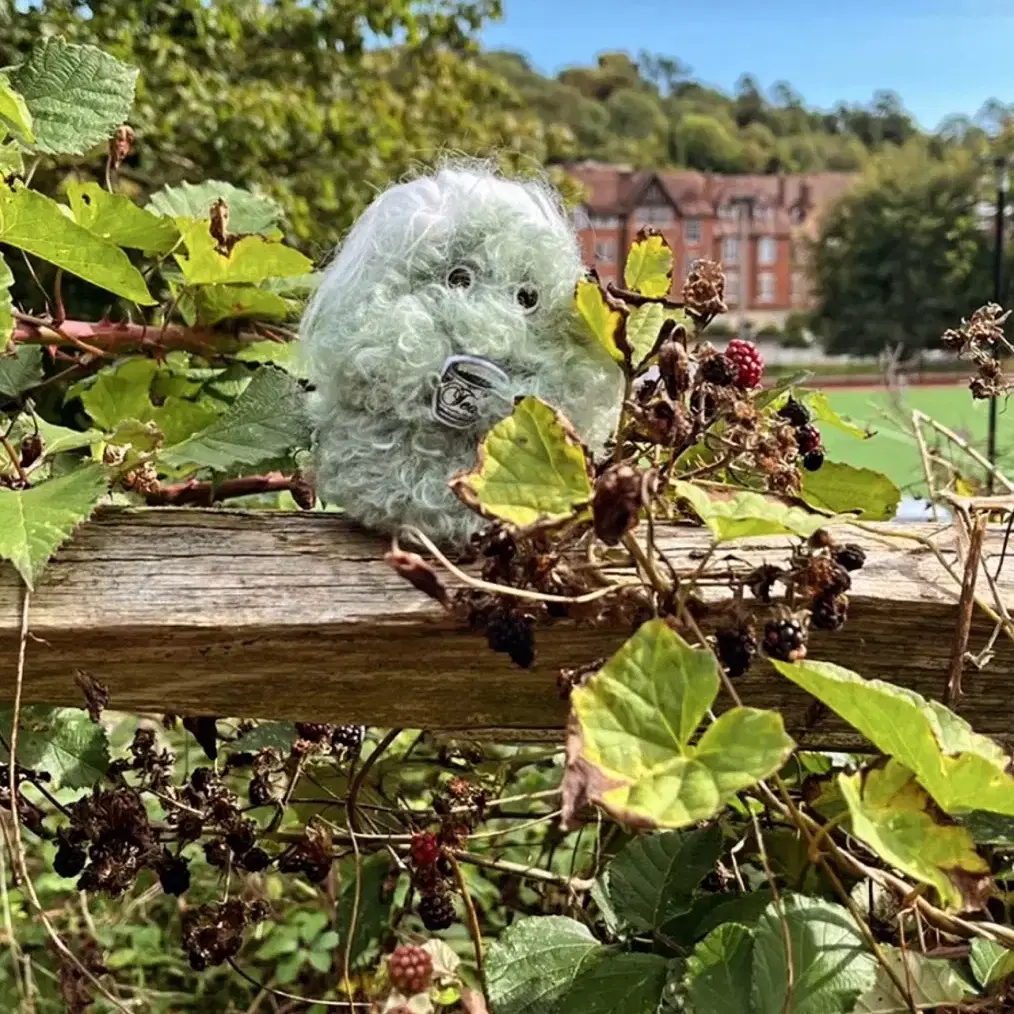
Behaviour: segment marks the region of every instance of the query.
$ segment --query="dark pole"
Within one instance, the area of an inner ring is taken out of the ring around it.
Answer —
[[[993,278],[993,301],[997,304],[1001,303],[1003,283],[1003,257],[1005,204],[1007,181],[1007,173],[1006,160],[1002,157],[998,157],[993,161],[996,172],[996,197]],[[989,404],[988,443],[987,457],[991,464],[996,464],[997,398],[992,397]],[[992,495],[994,489],[994,477],[992,471],[987,478],[987,492]]]

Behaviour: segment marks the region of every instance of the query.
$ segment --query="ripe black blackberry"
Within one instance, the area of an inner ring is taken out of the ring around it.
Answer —
[[[866,555],[862,547],[856,544],[848,543],[835,550],[834,555],[836,562],[848,571],[854,571],[862,568],[866,560]]]
[[[336,727],[332,737],[332,741],[335,747],[353,752],[361,747],[365,731],[363,726],[350,724]]]
[[[297,734],[300,738],[309,742],[319,743],[331,736],[333,730],[333,726],[321,723],[295,723],[295,727]]]
[[[156,866],[162,890],[166,895],[181,896],[189,889],[191,880],[188,861],[180,856],[174,856],[166,851]]]
[[[507,653],[513,662],[523,668],[530,668],[534,662],[535,656],[534,617],[524,614],[515,613],[501,606],[496,606],[487,620],[486,636],[489,646],[493,651]]]
[[[402,993],[409,996],[425,992],[429,986],[433,971],[433,964],[430,954],[419,945],[405,944],[397,947],[388,959],[389,976],[393,985]]]
[[[758,647],[757,640],[752,631],[744,627],[719,629],[716,633],[716,649],[719,659],[731,678],[739,677],[749,669]]]
[[[832,631],[840,629],[846,621],[847,617],[848,598],[844,595],[824,594],[819,596],[813,601],[811,617],[811,625],[818,629]]]
[[[806,426],[810,421],[811,417],[808,408],[802,403],[791,397],[787,401],[778,411],[778,416],[786,420],[793,426],[798,428]]]
[[[721,352],[701,362],[700,375],[701,379],[716,386],[723,387],[729,386],[737,380],[739,373],[739,368],[735,362]]]
[[[798,447],[801,454],[806,455],[819,450],[821,443],[821,439],[820,434],[817,428],[811,424],[807,424],[798,428],[796,432],[796,438]]]
[[[445,894],[431,894],[421,897],[418,906],[418,913],[426,929],[432,932],[449,928],[455,921],[455,911],[453,903],[449,895]]]
[[[263,849],[259,847],[255,847],[248,850],[241,858],[239,862],[243,869],[252,873],[257,873],[262,871],[270,865],[271,861],[270,855]]]
[[[54,871],[60,876],[66,878],[76,877],[83,869],[87,860],[85,849],[79,845],[74,845],[64,842],[59,847],[54,858]]]
[[[211,866],[222,869],[228,866],[230,859],[230,849],[222,839],[213,839],[204,843],[203,847],[206,860]]]
[[[803,459],[803,467],[809,471],[816,471],[820,469],[824,462],[824,453],[820,450],[815,450],[805,455]]]
[[[799,622],[794,619],[769,620],[765,628],[763,643],[765,653],[770,657],[784,661],[797,661],[806,657],[805,634]]]

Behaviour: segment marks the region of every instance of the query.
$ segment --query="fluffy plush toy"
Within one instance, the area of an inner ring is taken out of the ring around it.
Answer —
[[[508,181],[483,166],[453,166],[395,186],[378,196],[354,226],[329,266],[303,320],[301,334],[308,374],[315,389],[311,407],[315,427],[317,488],[322,498],[371,528],[390,531],[402,524],[416,525],[441,543],[462,544],[483,522],[457,500],[447,485],[451,474],[475,464],[477,444],[486,430],[511,411],[514,397],[532,393],[562,410],[585,440],[600,445],[614,426],[622,383],[619,369],[581,329],[573,309],[574,287],[583,270],[577,240],[554,191],[541,183]]]

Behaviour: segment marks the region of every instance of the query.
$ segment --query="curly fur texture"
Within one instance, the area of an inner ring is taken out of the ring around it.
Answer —
[[[315,390],[310,399],[315,431],[317,489],[324,500],[342,506],[349,516],[376,530],[390,531],[405,523],[417,526],[444,544],[461,544],[483,523],[457,500],[447,485],[451,474],[475,464],[477,443],[493,423],[510,413],[514,397],[532,393],[562,410],[587,442],[600,446],[614,426],[622,383],[619,369],[581,330],[573,310],[574,287],[583,270],[576,235],[564,217],[556,192],[541,183],[508,181],[483,166],[448,166],[431,175],[396,185],[376,198],[352,229],[330,265],[302,320],[301,339],[308,373]],[[450,355],[480,356],[500,366],[510,383],[484,401],[479,420],[469,429],[454,430],[434,420],[431,407],[442,366]],[[529,307],[532,286],[537,293],[537,306]]]

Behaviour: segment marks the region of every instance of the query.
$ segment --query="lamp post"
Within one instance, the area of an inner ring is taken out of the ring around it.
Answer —
[[[998,304],[1001,302],[1003,285],[1003,258],[1005,205],[1008,186],[1008,169],[1006,156],[998,155],[993,160],[995,175],[995,192],[996,196],[995,213],[993,263],[993,301]],[[996,465],[997,399],[994,395],[990,400],[989,407],[987,456],[991,465]],[[987,480],[987,492],[992,495],[994,489],[994,475],[991,471]]]

